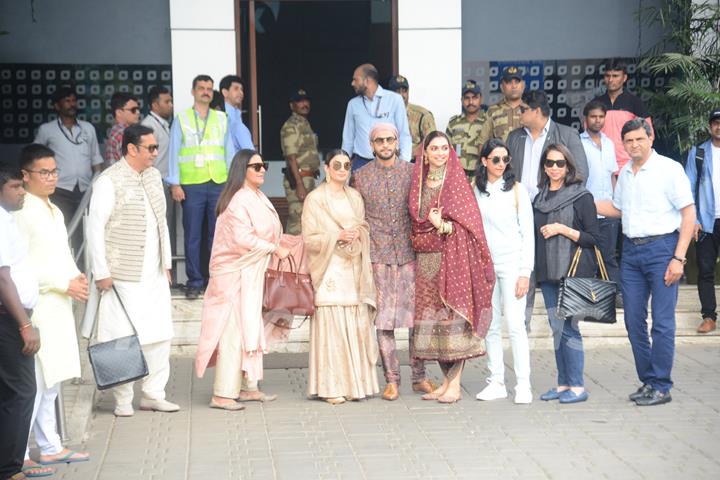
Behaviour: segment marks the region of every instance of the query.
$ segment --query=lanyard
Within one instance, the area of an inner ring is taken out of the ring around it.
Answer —
[[[383,118],[379,116],[378,115],[378,114],[382,98],[382,96],[378,97],[378,101],[375,110],[374,115],[371,114],[367,107],[367,105],[365,101],[365,96],[363,95],[362,94],[361,98],[365,109],[367,113],[375,118]]]
[[[165,133],[169,135],[169,128],[165,126],[165,124],[158,118],[154,112],[150,112],[150,115],[153,119],[162,129]],[[197,119],[196,121],[196,128],[197,126]]]
[[[72,132],[69,128],[70,135],[67,134],[63,128],[59,118],[58,117],[57,122],[58,127],[68,141],[75,145],[81,145],[83,142],[81,137],[83,132],[81,125],[77,124],[80,131],[75,139],[72,136]]]
[[[208,114],[204,124],[202,132],[200,134],[199,130],[198,115],[196,111],[194,111],[194,115],[196,128],[196,135],[198,138],[198,144],[201,144],[204,138],[207,125],[209,121],[210,111],[208,111]]]

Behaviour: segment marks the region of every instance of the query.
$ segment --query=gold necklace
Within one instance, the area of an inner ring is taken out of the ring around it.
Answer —
[[[444,164],[443,166],[435,170],[429,169],[428,173],[427,178],[430,181],[440,181],[444,179],[446,167]]]

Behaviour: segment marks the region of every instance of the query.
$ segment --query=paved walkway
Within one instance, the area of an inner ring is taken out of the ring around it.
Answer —
[[[79,480],[190,479],[381,479],[591,478],[720,479],[720,376],[720,342],[678,345],[672,403],[664,406],[641,408],[627,401],[625,396],[637,386],[629,345],[593,347],[586,351],[586,382],[591,395],[588,403],[562,406],[537,400],[538,395],[553,384],[554,358],[550,349],[532,350],[533,384],[536,400],[531,406],[516,406],[510,399],[484,403],[473,399],[484,383],[486,371],[484,359],[470,361],[463,376],[464,399],[455,406],[424,402],[403,383],[400,400],[389,403],[378,398],[336,406],[305,399],[307,370],[299,368],[267,370],[264,389],[281,397],[270,404],[249,404],[245,411],[233,413],[208,409],[213,372],[201,380],[193,378],[191,357],[173,357],[173,374],[168,387],[169,398],[181,404],[183,411],[173,414],[138,412],[133,418],[117,419],[113,416],[111,394],[99,394],[83,446],[93,454],[90,463],[60,466],[54,478]],[[437,380],[441,374],[435,364],[429,370]],[[404,378],[409,378],[409,367],[403,367]]]

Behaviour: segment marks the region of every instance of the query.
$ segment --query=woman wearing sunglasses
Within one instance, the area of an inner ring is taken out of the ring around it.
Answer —
[[[315,293],[316,312],[311,320],[308,387],[308,397],[316,396],[332,404],[339,404],[349,400],[357,400],[379,393],[379,387],[376,369],[378,350],[373,331],[373,323],[376,307],[376,294],[370,258],[369,226],[365,220],[364,204],[360,193],[347,185],[352,163],[346,151],[337,149],[329,152],[325,159],[326,181],[306,196],[302,216],[302,233],[308,258],[308,263]]]
[[[557,385],[539,397],[542,401],[558,400],[562,403],[574,403],[586,401],[588,397],[583,378],[584,360],[583,344],[577,321],[566,320],[557,317],[559,282],[567,274],[572,259],[578,247],[583,249],[576,275],[580,277],[593,277],[597,268],[593,252],[599,233],[596,208],[591,193],[582,186],[581,180],[576,174],[576,165],[569,149],[560,143],[547,146],[541,156],[541,167],[538,187],[540,191],[533,202],[536,237],[535,262],[536,279],[541,289],[553,334],[556,363],[558,371]]]
[[[220,195],[216,209],[217,221],[210,262],[210,279],[204,298],[200,337],[195,362],[197,377],[202,377],[207,367],[216,366],[215,379],[210,407],[228,410],[240,410],[244,408],[238,401],[268,401],[276,399],[274,395],[267,395],[256,389],[256,383],[263,378],[263,354],[268,348],[261,314],[265,271],[272,255],[282,258],[288,257],[289,250],[279,244],[282,232],[280,220],[272,204],[261,190],[268,165],[256,151],[243,149],[236,153],[228,173],[228,180]]]
[[[462,167],[444,132],[432,131],[423,140],[423,150],[416,161],[409,197],[409,208],[412,221],[412,241],[416,254],[415,320],[413,333],[414,357],[425,360],[437,360],[445,376],[442,386],[422,396],[423,400],[436,400],[442,403],[454,403],[461,399],[460,379],[465,360],[483,355],[485,351],[483,341],[492,317],[491,300],[495,275],[483,228],[480,212]]]
[[[534,266],[534,230],[532,205],[527,191],[515,178],[507,146],[500,138],[494,138],[486,142],[481,152],[481,161],[477,167],[475,195],[482,215],[484,228],[492,258],[497,279],[492,298],[493,318],[486,337],[486,346],[488,354],[488,365],[491,375],[487,380],[487,386],[475,397],[479,400],[489,401],[508,397],[505,384],[502,338],[502,318],[506,321],[513,354],[513,366],[517,382],[514,400],[515,404],[528,404],[532,402],[529,349],[525,320],[526,295],[529,287],[529,279]]]

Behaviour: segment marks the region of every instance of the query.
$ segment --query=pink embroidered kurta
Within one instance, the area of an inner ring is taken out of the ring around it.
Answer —
[[[261,380],[263,375],[263,355],[267,346],[262,317],[262,303],[264,275],[271,257],[280,240],[282,229],[278,215],[268,198],[262,192],[242,187],[234,196],[225,211],[218,217],[210,262],[210,281],[204,297],[201,328],[195,362],[196,375],[202,377],[206,368],[215,365],[215,355],[220,337],[228,321],[237,321],[241,333],[242,355],[241,368],[247,375],[248,380]]]

